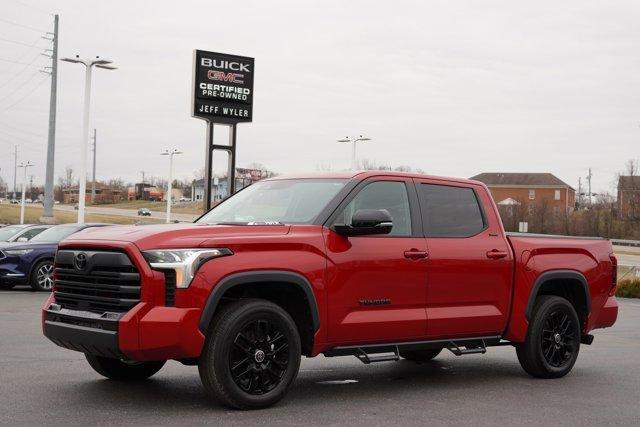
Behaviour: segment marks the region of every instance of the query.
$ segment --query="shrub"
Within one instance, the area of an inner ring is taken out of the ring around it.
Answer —
[[[618,285],[618,287],[616,292],[616,296],[630,298],[640,298],[640,279],[628,279],[621,281]]]

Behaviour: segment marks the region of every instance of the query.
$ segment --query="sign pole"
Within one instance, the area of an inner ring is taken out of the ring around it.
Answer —
[[[236,144],[237,124],[230,125],[229,136],[229,147],[230,145],[229,154],[229,196],[235,194],[236,188],[236,181],[235,177],[236,173],[235,167],[236,163]]]
[[[205,161],[204,185],[203,212],[206,213],[211,208],[212,202],[211,188],[213,179],[212,174],[214,143],[213,145],[214,137],[214,123],[211,121],[207,121],[207,139]]]

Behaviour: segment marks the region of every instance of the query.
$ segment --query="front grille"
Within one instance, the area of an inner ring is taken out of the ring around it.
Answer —
[[[55,301],[63,308],[101,313],[106,312],[126,312],[140,302],[140,294],[141,288],[139,272],[125,253],[109,251],[59,250],[56,255],[56,261],[54,292]]]

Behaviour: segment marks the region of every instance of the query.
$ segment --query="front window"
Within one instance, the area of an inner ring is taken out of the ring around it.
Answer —
[[[8,227],[1,228],[0,231],[0,241],[4,242],[8,241],[13,237],[23,230],[24,230],[24,227],[14,226],[6,226]]]
[[[79,230],[77,226],[60,225],[62,226],[55,226],[44,231],[39,234],[31,239],[31,242],[58,242]]]
[[[347,181],[342,179],[307,179],[285,180],[261,181],[256,183],[239,192],[214,208],[197,221],[198,223],[215,224],[253,224],[270,223],[307,224],[312,222],[344,186]]]

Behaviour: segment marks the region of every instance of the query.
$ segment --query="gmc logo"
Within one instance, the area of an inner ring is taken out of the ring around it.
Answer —
[[[245,64],[238,62],[207,58],[201,58],[201,66],[216,68],[221,69],[227,69],[233,71],[250,72],[249,68],[249,64]]]
[[[222,71],[212,70],[208,70],[207,76],[210,80],[223,81],[232,83],[243,84],[244,82],[243,78],[244,76],[243,74],[231,73],[226,73]]]

